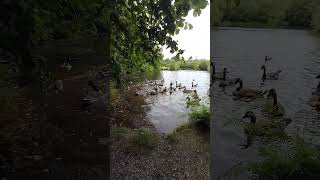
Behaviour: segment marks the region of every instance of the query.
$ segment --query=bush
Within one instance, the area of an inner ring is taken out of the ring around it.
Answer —
[[[320,179],[320,152],[316,149],[306,144],[303,140],[299,138],[294,139],[290,139],[288,145],[290,146],[286,148],[279,148],[279,146],[270,148],[264,148],[260,150],[259,155],[265,159],[261,162],[249,164],[249,168],[253,173],[256,176],[260,179],[274,179],[289,180],[312,179]]]
[[[189,115],[190,123],[193,124],[197,125],[198,124],[204,125],[208,127],[210,127],[210,115],[209,108],[203,105],[198,109],[194,109],[187,115]]]
[[[210,69],[208,69],[209,67],[209,61],[201,61],[199,64],[199,70],[201,70],[206,71]]]

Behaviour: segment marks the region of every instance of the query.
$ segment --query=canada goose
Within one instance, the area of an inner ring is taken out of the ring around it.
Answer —
[[[266,62],[270,60],[272,60],[272,58],[267,56],[265,56],[265,62]]]
[[[184,93],[191,93],[195,91],[196,90],[187,90],[185,86],[183,92]]]
[[[181,83],[178,84],[176,80],[176,87],[181,87]]]
[[[267,99],[264,107],[264,111],[265,111],[274,115],[275,116],[283,116],[285,113],[284,108],[278,101],[276,91],[275,89],[270,89],[268,92]]]
[[[178,87],[178,89],[185,89],[187,87],[185,86],[182,86]],[[180,84],[181,84],[181,83],[180,82]]]
[[[256,122],[256,118],[255,114],[251,111],[247,111],[249,112],[246,112],[244,116],[241,118],[250,118],[250,122],[253,124],[257,123]]]
[[[68,71],[70,71],[72,67],[71,62],[71,57],[68,57],[68,59],[67,63],[65,67]]]
[[[157,95],[157,92],[156,91],[153,91],[149,92],[149,95]]]
[[[167,92],[166,86],[160,93],[164,93]]]
[[[58,93],[59,91],[63,91],[63,84],[62,80],[57,80],[54,86],[55,92]]]
[[[197,87],[198,85],[199,84],[194,84],[194,79],[192,82],[192,87]]]
[[[241,79],[240,78],[235,81],[235,84],[239,83],[239,87],[232,93],[233,96],[247,98],[253,98],[258,96],[259,95],[263,94],[264,93],[260,90],[250,89],[243,89],[243,83]]]
[[[264,65],[259,69],[263,69],[262,81],[269,80],[278,80],[279,78],[279,76],[282,71],[280,70],[277,71],[272,73],[266,73],[266,66]]]
[[[194,94],[191,96],[195,99],[199,99],[199,97],[196,90],[194,90]]]
[[[320,94],[320,81],[317,86],[316,90],[317,94],[319,92]],[[319,75],[317,76],[316,77],[316,78],[320,78],[320,75]]]

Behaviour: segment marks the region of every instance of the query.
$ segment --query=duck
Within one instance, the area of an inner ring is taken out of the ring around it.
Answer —
[[[278,80],[279,78],[279,76],[282,71],[280,70],[277,71],[272,73],[266,73],[266,66],[264,65],[262,65],[260,69],[263,69],[262,81],[269,80]]]
[[[189,90],[185,88],[187,87],[184,87],[183,92],[184,93],[191,93],[195,91],[196,90]]]
[[[270,113],[274,116],[283,116],[285,113],[284,107],[278,102],[277,94],[275,88],[274,90],[273,88],[268,91],[267,99],[264,107],[264,111]]]
[[[243,82],[239,77],[235,82],[235,84],[239,83],[239,87],[231,94],[234,96],[242,98],[254,98],[258,96],[263,94],[263,91],[259,90],[251,89],[243,89]]]

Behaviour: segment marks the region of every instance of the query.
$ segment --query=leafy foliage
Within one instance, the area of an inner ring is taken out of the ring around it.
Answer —
[[[283,180],[314,179],[320,179],[320,152],[312,146],[306,144],[302,139],[297,137],[298,138],[290,139],[286,147],[287,148],[279,148],[279,146],[270,148],[264,148],[259,151],[259,155],[265,159],[261,162],[255,163],[249,165],[251,171],[260,179],[279,179]]]
[[[203,60],[205,59],[197,60],[179,60],[173,59],[167,60],[169,59],[161,61],[161,65],[162,69],[168,69],[173,71],[174,70],[198,70],[209,71],[209,60]]]
[[[99,35],[111,35],[111,41],[106,43],[111,43],[111,54],[112,74],[114,78],[120,79],[121,76],[129,74],[135,71],[140,71],[144,72],[145,64],[148,64],[147,68],[150,71],[159,67],[159,63],[162,58],[160,46],[167,46],[171,49],[171,53],[177,53],[177,57],[184,52],[178,48],[177,42],[172,39],[173,35],[178,33],[182,28],[187,29],[191,29],[192,25],[186,22],[185,18],[192,9],[194,16],[199,16],[201,12],[208,4],[207,0],[200,0],[196,1],[192,0],[158,0],[154,1],[144,0],[67,0],[50,0],[46,1],[36,0],[29,1],[17,0],[8,0],[0,2],[0,18],[1,34],[0,36],[1,44],[0,48],[5,50],[16,56],[16,60],[24,63],[22,68],[34,66],[31,55],[31,48],[49,40],[82,38]]]
[[[198,109],[194,109],[187,115],[189,115],[190,123],[193,124],[201,124],[205,125],[209,127],[210,125],[210,115],[209,108],[207,106],[203,105]]]
[[[280,1],[274,0],[242,0],[238,1],[232,0],[224,1],[226,0],[215,0],[211,7],[215,10],[211,15],[212,19],[211,25],[216,26],[222,25],[247,26],[289,27],[309,28],[313,28],[317,30],[316,26],[320,23],[317,19],[318,9],[320,6],[319,1],[315,0],[284,0]]]

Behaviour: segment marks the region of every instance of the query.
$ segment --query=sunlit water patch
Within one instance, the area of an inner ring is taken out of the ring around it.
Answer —
[[[147,117],[155,126],[159,133],[169,133],[178,126],[183,123],[188,122],[188,114],[191,109],[186,107],[186,97],[192,95],[190,94],[183,93],[183,90],[176,89],[170,96],[169,90],[164,94],[151,95],[147,96],[146,101],[151,102],[147,106],[149,110],[147,112]],[[183,86],[186,86],[187,89],[192,89],[197,90],[198,95],[201,100],[201,104],[209,105],[209,99],[208,94],[210,79],[208,71],[179,70],[181,71],[161,71],[160,77],[157,79],[164,79],[164,86],[162,87],[167,87],[168,90],[172,81],[174,88],[176,85],[176,81]],[[196,84],[198,84],[197,87],[191,88],[192,84],[191,84],[194,79]]]

